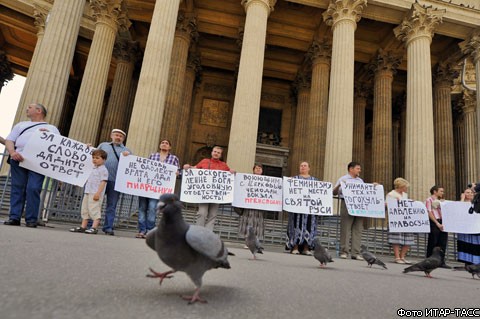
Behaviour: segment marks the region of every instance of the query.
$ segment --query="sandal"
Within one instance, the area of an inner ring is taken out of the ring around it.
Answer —
[[[298,250],[296,249],[295,249],[291,251],[291,254],[297,255],[300,254]]]
[[[94,228],[89,228],[91,229],[85,230],[86,235],[87,234],[97,234],[98,232],[98,230]]]
[[[86,228],[79,227],[75,227],[68,230],[71,232],[84,233],[86,230]]]
[[[142,239],[146,238],[145,234],[143,233],[139,233],[134,237],[137,238]]]
[[[304,250],[302,253],[303,255],[312,256],[312,252],[309,250]]]

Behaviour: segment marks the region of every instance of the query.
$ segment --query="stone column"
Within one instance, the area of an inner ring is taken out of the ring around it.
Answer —
[[[184,91],[181,104],[180,102],[180,115],[177,130],[178,130],[178,134],[176,142],[173,146],[174,153],[178,156],[181,162],[185,162],[185,154],[187,149],[186,145],[187,141],[187,133],[189,130],[191,106],[192,102],[193,92],[195,89],[195,84],[200,81],[201,64],[199,55],[193,52],[191,52],[189,56],[186,68],[184,87]]]
[[[18,108],[15,116],[14,123],[17,123],[21,121],[27,120],[25,112],[26,105],[30,103],[25,101],[25,95],[29,90],[30,85],[31,81],[31,76],[36,64],[36,60],[38,55],[43,38],[45,30],[45,21],[49,11],[45,8],[41,7],[38,3],[34,2],[34,24],[37,28],[37,40],[36,44],[30,63],[29,67],[20,99],[18,104]]]
[[[174,37],[180,1],[181,0],[156,0],[155,5],[144,54],[143,62],[129,128],[127,133],[129,134],[127,144],[138,156],[148,156],[152,151],[157,149],[159,144],[161,125],[163,119],[165,99],[167,91],[168,78]]]
[[[308,137],[309,147],[304,149],[306,158],[310,165],[311,169],[310,174],[322,180],[324,172],[325,148],[327,121],[328,103],[329,76],[331,53],[331,46],[325,42],[321,43],[314,41],[309,51],[309,56],[312,63],[312,74],[310,100],[308,108],[307,125],[307,134],[303,136]]]
[[[297,98],[297,102],[294,131],[291,164],[290,170],[294,172],[298,171],[299,163],[304,160],[307,160],[306,153],[306,144],[308,143],[309,147],[312,146],[309,142],[307,127],[310,106],[309,108],[311,90],[310,79],[308,75],[304,71],[298,73],[294,83],[294,88]]]
[[[395,117],[395,114],[393,119],[392,126],[392,136],[393,134],[392,143],[392,153],[393,163],[392,161],[393,167],[393,180],[398,177],[401,177],[401,161],[400,156],[401,158],[400,132],[401,130],[400,117]]]
[[[124,119],[126,112],[127,114],[129,92],[136,60],[139,54],[139,46],[137,42],[124,38],[119,38],[115,43],[113,51],[113,55],[117,62],[115,73],[110,96],[103,121],[101,132],[99,140],[104,141],[109,140],[111,130],[115,128],[126,130],[124,126]]]
[[[455,139],[454,148],[455,161],[456,173],[456,183],[457,191],[456,198],[458,199],[461,193],[465,189],[467,185],[470,181],[468,181],[465,173],[466,169],[465,146],[465,130],[463,108],[464,103],[461,99],[454,108],[454,141]]]
[[[126,12],[126,3],[122,0],[90,0],[90,4],[96,23],[95,30],[90,49],[72,121],[72,125],[69,132],[69,137],[87,143],[96,143],[102,113],[102,109],[105,91],[112,54],[119,23],[125,22]]]
[[[436,184],[443,186],[445,191],[445,198],[449,200],[456,200],[455,166],[453,128],[453,122],[451,96],[451,88],[453,84],[453,80],[458,77],[458,72],[452,69],[450,65],[440,64],[435,67],[433,94],[433,104],[435,143],[435,168]]]
[[[48,115],[47,119],[51,124],[58,125],[59,123],[68,83],[69,74],[72,62],[84,7],[86,1],[72,0],[65,0],[61,1],[55,1],[49,14],[48,25],[41,40],[41,46],[37,43],[33,65],[30,65],[28,76],[29,85],[24,87],[19,107],[25,109],[28,104],[34,102],[39,102],[46,106],[48,110]],[[37,23],[42,23],[37,20]]]
[[[190,14],[179,11],[173,45],[172,54],[170,65],[168,85],[167,93],[165,103],[165,107],[161,129],[160,138],[165,138],[170,140],[176,148],[179,144],[179,122],[186,120],[181,117],[184,96],[186,67],[187,63],[189,49],[192,38],[198,37],[196,30],[196,23],[195,18]]]
[[[442,17],[445,11],[422,6],[416,2],[400,25],[393,30],[398,39],[404,42],[407,50],[408,69],[407,78],[406,150],[405,159],[405,177],[411,184],[409,192],[410,199],[423,200],[429,196],[429,190],[435,183],[435,162],[433,114],[431,64],[430,49],[434,28],[442,21]]]
[[[372,180],[380,184],[384,185],[385,189],[389,189],[392,187],[393,177],[392,119],[392,88],[393,76],[401,60],[390,53],[380,50],[376,58],[370,66],[370,70],[374,73],[374,95],[373,116],[372,139]]]
[[[355,85],[354,106],[353,139],[352,160],[361,163],[365,163],[365,112],[367,104],[367,99],[370,89],[364,83],[356,82]]]
[[[9,81],[13,79],[14,75],[11,69],[10,63],[4,51],[0,51],[0,92],[5,84]]]
[[[466,169],[465,173],[468,182],[473,182],[478,181],[478,173],[477,166],[478,156],[477,152],[478,144],[478,140],[476,114],[476,99],[474,93],[468,91],[464,91],[464,104],[463,108],[464,118],[463,118],[465,134],[465,139],[466,145],[465,149],[466,165],[465,164]]]
[[[330,0],[329,8],[322,14],[326,24],[332,27],[333,35],[331,67],[326,140],[325,153],[324,174],[323,178],[325,181],[334,182],[341,176],[345,174],[347,164],[352,160],[353,138],[353,114],[354,110],[353,106],[354,94],[354,35],[357,23],[360,20],[362,12],[368,1],[364,0]]]
[[[255,161],[256,145],[261,94],[264,59],[266,37],[267,19],[277,0],[241,0],[246,12],[245,28],[243,38],[239,70],[229,139],[228,152],[228,165],[239,172],[249,173]]]
[[[469,54],[473,58],[473,62],[475,66],[476,82],[476,119],[478,131],[475,133],[478,139],[480,136],[480,29],[477,29],[471,34],[467,40],[460,43],[460,46],[464,54]],[[480,148],[477,148],[477,158],[480,158]],[[477,163],[477,171],[480,171],[480,163]]]

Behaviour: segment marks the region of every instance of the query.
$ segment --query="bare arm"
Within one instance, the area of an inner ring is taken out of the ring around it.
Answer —
[[[13,141],[7,140],[6,139],[5,144],[6,148],[10,155],[12,159],[16,161],[21,162],[24,160],[23,156],[19,153],[15,151],[15,146]]]
[[[93,199],[96,201],[98,201],[106,186],[107,182],[108,181],[101,181],[99,187],[97,191],[94,195]]]

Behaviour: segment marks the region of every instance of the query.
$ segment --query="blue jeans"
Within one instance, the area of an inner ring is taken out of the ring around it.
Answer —
[[[155,227],[156,221],[156,208],[158,201],[157,199],[146,198],[144,197],[139,197],[138,225],[139,233],[145,234],[149,231]]]
[[[106,187],[106,191],[105,193],[107,201],[106,204],[105,218],[102,229],[105,233],[106,231],[110,232],[113,231],[114,225],[114,219],[115,219],[117,203],[120,195],[120,193],[114,190],[115,182],[113,181],[108,181]]]
[[[24,206],[25,206],[25,219],[26,223],[36,223],[38,219],[40,200],[40,195],[44,178],[44,175],[42,175],[19,166],[19,162],[11,159],[11,187],[10,210],[10,214],[9,216],[10,220],[19,220],[20,222]]]

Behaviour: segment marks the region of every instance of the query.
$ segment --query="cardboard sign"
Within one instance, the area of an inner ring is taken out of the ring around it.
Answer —
[[[125,156],[121,155],[117,171],[115,186],[115,190],[127,194],[155,199],[159,198],[161,194],[168,193],[173,193],[175,188],[177,166],[172,165],[153,160],[132,155]]]
[[[83,187],[92,171],[94,167],[91,154],[94,148],[90,147],[85,144],[63,136],[44,131],[35,131],[31,136],[24,148],[22,155],[24,159],[19,165],[22,167],[54,179],[67,183]]]
[[[472,205],[470,202],[458,202],[448,201],[446,202],[441,202],[442,222],[444,227],[444,231],[448,232],[468,234],[480,234],[480,213],[472,212],[470,215],[469,210]]]
[[[384,190],[382,185],[377,185],[366,183],[347,183],[341,182],[342,192],[349,215],[353,216],[377,218],[385,218],[385,211]]]
[[[333,215],[333,188],[331,183],[321,181],[283,177],[283,209],[288,212],[318,215]]]
[[[192,203],[231,203],[233,200],[234,175],[227,171],[202,169],[187,169],[189,170],[184,170],[181,191],[181,201]]]
[[[389,198],[387,202],[389,221],[389,232],[402,232],[425,233],[430,233],[430,225],[428,213],[424,203],[407,199],[398,200]]]
[[[234,197],[232,206],[246,208],[270,211],[282,211],[282,178],[250,174],[237,173],[235,176]]]

